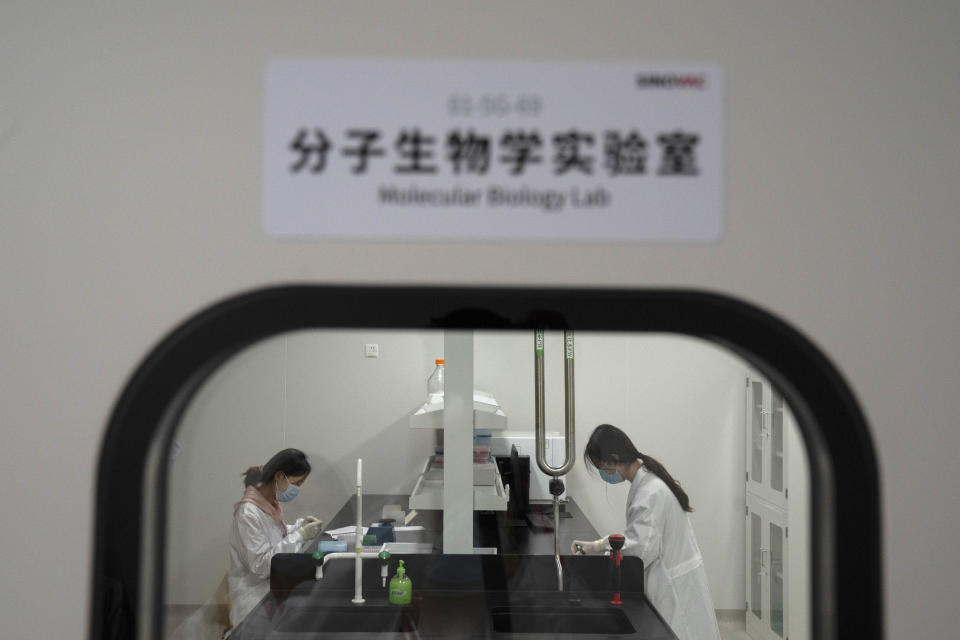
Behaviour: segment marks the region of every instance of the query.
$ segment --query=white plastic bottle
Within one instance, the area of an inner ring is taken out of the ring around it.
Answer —
[[[428,402],[434,403],[443,401],[444,385],[444,359],[435,359],[436,368],[427,380],[428,394]]]

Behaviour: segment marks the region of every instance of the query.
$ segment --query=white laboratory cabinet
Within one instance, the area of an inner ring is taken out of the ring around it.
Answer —
[[[757,640],[785,640],[789,638],[790,588],[789,533],[790,496],[788,468],[791,452],[788,446],[788,430],[795,429],[795,423],[781,394],[765,379],[748,375],[746,382],[746,467],[745,471],[746,525],[746,632]]]

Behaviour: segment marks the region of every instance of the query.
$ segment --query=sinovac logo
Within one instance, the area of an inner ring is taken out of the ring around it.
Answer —
[[[706,74],[694,73],[679,74],[675,73],[657,74],[639,73],[636,77],[636,84],[638,88],[645,89],[653,88],[658,89],[705,89],[706,85]]]

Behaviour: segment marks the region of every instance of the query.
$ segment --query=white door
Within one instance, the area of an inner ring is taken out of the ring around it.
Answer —
[[[786,512],[748,493],[746,516],[746,582],[747,602],[746,625],[747,633],[758,640],[785,640],[787,636],[787,572],[788,530],[786,526]]]

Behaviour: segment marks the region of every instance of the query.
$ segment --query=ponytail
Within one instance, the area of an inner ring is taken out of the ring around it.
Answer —
[[[675,480],[661,463],[649,455],[640,454],[639,458],[646,469],[660,478],[670,489],[680,504],[684,511],[692,512],[693,508],[690,505],[688,496],[681,487],[678,481]]]
[[[305,476],[311,472],[311,466],[306,455],[300,450],[291,448],[283,450],[274,455],[265,465],[253,466],[242,473],[245,487],[255,486],[263,482],[271,482],[277,473],[282,472],[286,477]]]
[[[242,473],[244,480],[244,487],[255,486],[261,482],[263,466],[252,466]]]
[[[594,429],[585,448],[584,455],[585,464],[598,468],[605,464],[620,463],[630,464],[638,459],[646,469],[661,479],[671,491],[678,501],[683,510],[689,512],[693,511],[686,493],[661,463],[651,456],[646,455],[639,452],[625,433],[617,427],[607,424],[602,424]]]

